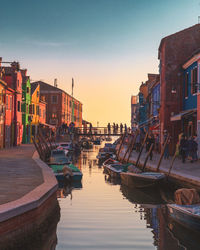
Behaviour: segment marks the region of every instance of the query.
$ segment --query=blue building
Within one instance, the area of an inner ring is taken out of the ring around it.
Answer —
[[[171,121],[177,121],[181,122],[181,124],[182,132],[188,137],[196,135],[197,131],[197,101],[198,79],[198,62],[197,57],[193,56],[183,64],[183,78],[182,87],[183,85],[182,92],[182,111],[178,114],[175,115],[171,117]]]

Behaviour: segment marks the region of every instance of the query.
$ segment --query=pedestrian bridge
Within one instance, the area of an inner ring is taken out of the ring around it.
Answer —
[[[112,126],[110,130],[109,131],[107,127],[94,127],[90,128],[76,127],[75,129],[75,133],[80,136],[94,136],[92,135],[97,136],[121,136],[125,131],[126,133],[125,129],[114,129]]]

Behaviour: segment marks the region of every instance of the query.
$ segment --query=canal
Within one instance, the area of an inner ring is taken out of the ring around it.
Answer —
[[[144,191],[138,190],[129,190],[127,187],[121,186],[119,182],[110,180],[103,172],[103,168],[98,166],[96,156],[100,147],[95,145],[92,150],[82,152],[81,156],[78,160],[77,164],[83,173],[82,183],[72,188],[61,188],[58,193],[58,199],[61,210],[61,216],[57,228],[57,250],[64,249],[68,249],[72,250],[79,249],[91,249],[95,250],[104,249],[119,249],[123,250],[128,249],[135,249],[139,250],[154,249],[168,250],[179,249],[199,249],[199,237],[175,224],[167,218],[165,207],[159,190],[148,190]]]

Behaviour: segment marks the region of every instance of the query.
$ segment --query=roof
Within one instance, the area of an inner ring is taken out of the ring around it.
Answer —
[[[33,94],[36,89],[39,85],[38,83],[31,83],[31,96]]]
[[[82,106],[82,103],[80,101],[73,97],[69,94],[63,90],[50,84],[46,83],[42,81],[39,81],[31,83],[31,85],[34,84],[39,84],[40,86],[40,90],[41,92],[45,90],[50,91],[55,91],[62,92],[66,94],[72,98],[76,101],[80,103]]]
[[[190,27],[177,32],[163,38],[160,43],[158,51],[158,59],[160,59],[160,52],[162,47],[164,43],[165,42],[166,42],[172,38],[173,37],[175,37],[179,35],[180,34],[185,32],[185,33],[193,29],[199,27],[200,29],[200,24],[195,24],[197,25],[194,25]]]

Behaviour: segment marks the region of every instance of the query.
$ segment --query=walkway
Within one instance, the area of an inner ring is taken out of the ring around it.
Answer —
[[[16,200],[22,197],[43,183],[43,177],[42,170],[32,158],[35,149],[33,145],[23,145],[18,147],[7,149],[0,150],[0,205]]]
[[[181,159],[177,158],[176,158],[174,162],[173,167],[171,171],[170,177],[177,182],[179,182],[183,183],[183,181],[186,186],[196,186],[200,191],[200,163],[199,161],[192,163],[189,162],[191,161],[186,161],[186,163],[182,163]],[[153,159],[152,161],[149,159],[145,168],[151,171],[156,171],[157,166],[160,156],[159,154],[153,154]],[[163,159],[161,163],[159,171],[167,174],[169,170],[171,163],[172,157],[169,157],[169,159]],[[129,162],[135,163],[137,159],[138,153],[135,151],[133,151],[130,158]],[[142,166],[145,160],[146,154],[144,151],[140,159],[140,166]],[[126,146],[124,146],[121,151],[120,155],[120,159],[123,159],[123,156],[126,150]]]

